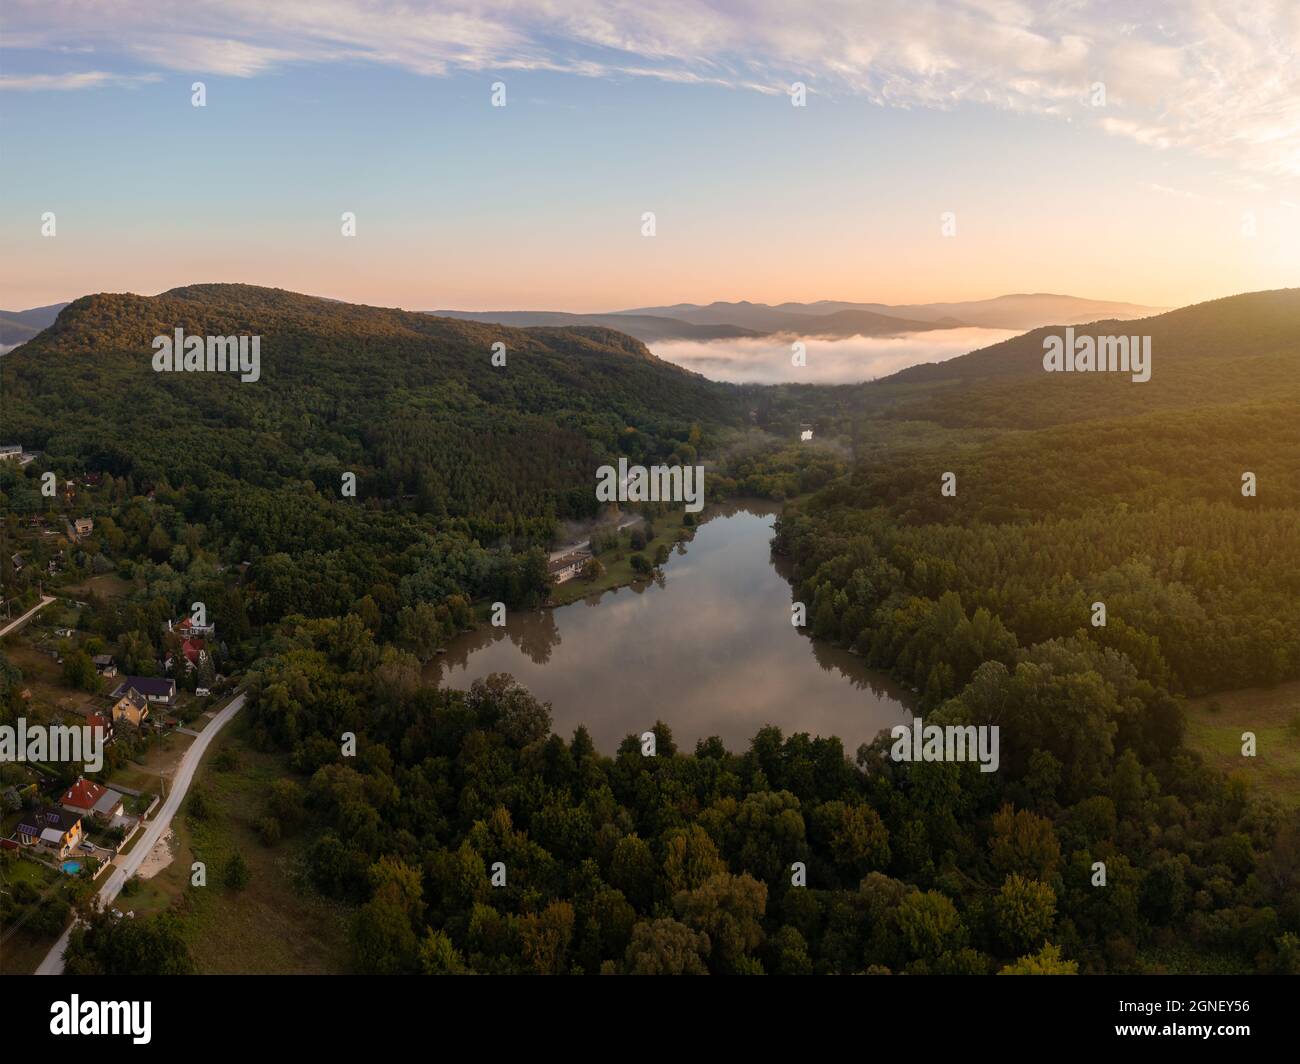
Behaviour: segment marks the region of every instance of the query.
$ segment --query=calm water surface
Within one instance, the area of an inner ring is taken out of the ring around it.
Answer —
[[[840,736],[849,755],[884,728],[909,720],[910,692],[846,651],[815,642],[790,625],[792,589],[775,564],[769,548],[777,508],[764,502],[710,508],[692,541],[675,550],[660,579],[600,594],[553,610],[511,613],[504,628],[486,627],[458,638],[429,667],[432,680],[463,689],[491,672],[508,672],[552,706],[554,731],[567,738],[580,723],[587,726],[598,749],[611,754],[626,735],[643,733],[659,718],[669,724],[680,749],[690,751],[701,737],[720,736],[730,751],[744,751],[760,727],[774,723],[786,734],[798,732]]]

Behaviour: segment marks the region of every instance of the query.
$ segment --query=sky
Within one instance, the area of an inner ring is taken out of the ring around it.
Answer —
[[[1043,291],[1172,307],[1244,291],[1300,285],[1300,2],[1198,0],[1129,3],[900,0],[806,4],[565,1],[477,3],[368,0],[253,0],[89,2],[6,0],[0,19],[0,307],[19,310],[105,290],[150,294],[195,282],[244,282],[405,309],[557,309],[588,311],[710,300],[928,302]],[[356,236],[342,236],[343,212],[355,213]],[[793,84],[806,86],[806,106],[792,106]],[[194,83],[202,81],[207,105],[193,107]],[[504,85],[505,106],[493,106],[494,85]]]

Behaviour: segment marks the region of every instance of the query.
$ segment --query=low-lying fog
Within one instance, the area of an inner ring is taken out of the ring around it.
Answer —
[[[708,341],[661,341],[647,345],[659,357],[718,381],[761,384],[794,383],[840,384],[855,383],[885,376],[912,365],[946,360],[1018,335],[1018,331],[975,327],[968,327],[877,337],[856,336],[843,339],[775,336]],[[806,366],[791,365],[793,342],[801,341],[806,347]]]

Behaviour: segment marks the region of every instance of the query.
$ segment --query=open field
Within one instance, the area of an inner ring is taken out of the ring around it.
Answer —
[[[188,802],[172,824],[172,861],[149,880],[138,880],[123,893],[118,907],[134,909],[138,915],[172,909],[177,913],[199,972],[218,974],[249,973],[340,973],[346,969],[348,910],[317,895],[299,879],[304,840],[295,835],[267,848],[256,833],[256,821],[264,815],[266,797],[274,781],[289,774],[282,757],[256,752],[244,742],[245,722],[236,721],[214,742],[196,776],[191,792],[203,793],[207,817],[199,822],[188,816]],[[241,854],[250,871],[248,885],[235,892],[224,885],[224,870],[235,852]],[[226,749],[237,755],[237,767],[224,771],[213,764]],[[190,885],[194,861],[205,863],[207,886]]]
[[[130,591],[132,587],[131,583],[115,573],[104,573],[90,578],[80,583],[61,588],[60,592],[74,598],[85,601],[92,592],[105,599],[111,599],[120,597]]]
[[[6,935],[0,945],[0,974],[30,974],[58,937],[57,933],[46,934],[36,931],[30,921],[7,936],[10,923],[0,921],[0,935]],[[66,893],[71,887],[71,881],[49,866],[31,859],[16,856],[0,858],[0,890],[10,895],[24,884],[43,896],[52,888]],[[13,918],[15,923],[22,919],[23,913],[29,912],[28,906]]]
[[[1269,689],[1248,689],[1192,700],[1187,703],[1187,742],[1211,763],[1229,773],[1239,773],[1263,794],[1290,808],[1300,806],[1300,682]],[[1257,754],[1254,758],[1242,756],[1242,734],[1248,731],[1256,734]]]
[[[142,760],[132,760],[112,775],[111,784],[124,786],[135,790],[159,793],[160,779],[170,780],[186,750],[194,742],[194,737],[180,732],[172,732],[163,735],[160,741],[151,733],[147,753]]]
[[[53,658],[32,646],[26,634],[7,636],[3,648],[4,653],[23,673],[22,686],[32,691],[32,702],[37,706],[61,712],[75,711],[94,697],[86,692],[73,690],[62,683],[62,669]]]

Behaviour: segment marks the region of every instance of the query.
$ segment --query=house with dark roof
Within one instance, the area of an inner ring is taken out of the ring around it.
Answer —
[[[127,688],[126,693],[114,703],[110,710],[111,716],[115,727],[123,723],[131,724],[138,728],[143,726],[149,715],[149,704],[145,696],[132,686]]]
[[[92,662],[95,666],[96,670],[99,675],[111,678],[116,677],[118,671],[113,656],[105,654],[92,656]]]
[[[60,860],[75,850],[83,836],[81,816],[68,810],[49,807],[21,817],[14,834],[22,846],[42,846],[57,853]]]
[[[174,680],[166,678],[125,676],[109,697],[120,700],[132,689],[139,693],[148,703],[167,706],[169,708],[175,707],[176,697],[176,684]]]
[[[550,560],[548,564],[548,574],[556,584],[562,583],[579,575],[587,560],[592,557],[591,552],[584,549],[579,549]]]

